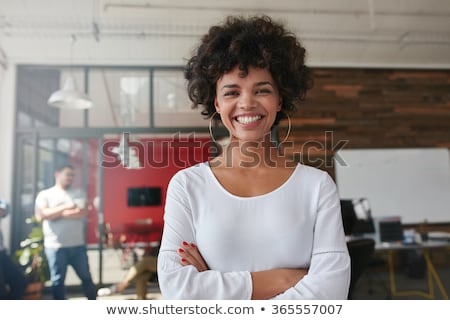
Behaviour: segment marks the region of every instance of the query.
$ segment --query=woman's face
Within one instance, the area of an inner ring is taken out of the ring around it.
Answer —
[[[220,115],[223,123],[230,133],[231,140],[252,141],[260,141],[268,135],[275,120],[277,112],[281,110],[281,98],[275,83],[269,71],[261,68],[249,67],[247,76],[237,66],[229,72],[224,74],[217,82],[215,104],[216,110]]]

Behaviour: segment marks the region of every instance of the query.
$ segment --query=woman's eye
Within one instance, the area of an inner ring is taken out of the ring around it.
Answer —
[[[271,93],[271,90],[270,89],[262,88],[264,89],[260,89],[255,92],[258,94],[267,94]]]
[[[238,95],[238,92],[236,91],[227,91],[229,92],[225,92],[224,95],[225,96],[234,96]]]

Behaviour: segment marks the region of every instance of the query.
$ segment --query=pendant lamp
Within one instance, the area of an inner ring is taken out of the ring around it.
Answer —
[[[63,88],[51,94],[48,100],[48,104],[53,107],[64,109],[74,109],[79,110],[92,108],[93,104],[92,100],[83,92],[78,89],[75,78],[72,74],[72,69],[70,73],[65,80]],[[76,40],[76,36],[72,35],[72,40],[70,58],[71,65],[72,63],[73,45]]]
[[[48,102],[49,105],[55,107],[63,109],[88,109],[93,107],[93,103],[91,99],[84,93],[78,90],[75,79],[71,74],[66,79],[64,85],[62,89],[55,92],[49,97]]]

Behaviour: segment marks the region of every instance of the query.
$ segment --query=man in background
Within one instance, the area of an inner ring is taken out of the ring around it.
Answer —
[[[19,266],[13,261],[4,246],[3,237],[1,229],[0,230],[0,300],[18,300],[22,299],[28,282],[23,272]],[[4,201],[0,199],[0,219],[6,217],[9,212],[9,205]]]
[[[37,219],[43,221],[44,244],[45,252],[49,265],[52,284],[52,291],[53,299],[60,300],[66,299],[65,290],[65,280],[68,265],[71,265],[82,282],[82,286],[85,296],[90,300],[96,300],[96,289],[91,276],[89,267],[86,244],[84,234],[84,219],[88,213],[85,196],[81,193],[71,189],[74,176],[74,168],[70,165],[63,165],[55,171],[55,185],[47,189],[40,191],[35,202],[35,215]]]

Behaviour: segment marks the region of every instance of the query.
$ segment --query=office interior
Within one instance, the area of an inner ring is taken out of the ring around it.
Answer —
[[[285,119],[273,130],[281,141],[291,127],[289,138],[292,142],[282,150],[295,160],[327,171],[340,186],[335,155],[341,150],[445,150],[448,159],[450,139],[450,3],[445,0],[405,0],[395,1],[373,0],[311,1],[283,0],[274,2],[182,0],[161,1],[63,0],[0,0],[0,138],[2,143],[0,197],[11,203],[12,215],[0,222],[7,246],[13,253],[30,231],[25,220],[33,215],[34,198],[39,190],[53,184],[53,171],[57,165],[67,161],[74,165],[76,175],[75,186],[86,190],[90,208],[85,230],[89,249],[95,262],[91,264],[94,279],[99,287],[120,280],[130,259],[139,259],[139,242],[157,248],[163,224],[164,198],[169,178],[180,169],[209,159],[217,151],[211,143],[207,120],[203,119],[199,111],[191,108],[185,89],[183,65],[203,33],[226,16],[264,14],[283,22],[298,35],[307,50],[307,62],[314,74],[314,86],[289,123]],[[400,218],[402,235],[412,231],[418,243],[429,233],[442,236],[444,242],[450,230],[450,206],[428,220],[426,212],[409,220],[401,209],[391,212],[379,211],[369,194],[342,194],[343,199],[367,198],[378,233],[379,218]],[[386,255],[386,250],[374,249],[371,262],[381,262],[366,267],[361,282],[382,274],[389,292],[388,262],[389,258],[399,274],[405,267],[405,254]],[[69,80],[94,104],[90,109],[59,108],[48,104],[49,96],[66,86]],[[442,246],[426,250],[445,292],[450,291],[450,246]],[[435,281],[433,299],[449,299]],[[380,298],[425,298],[420,295],[387,295]],[[414,170],[425,172],[431,169],[425,163]],[[220,128],[215,129],[216,138],[226,138]],[[400,274],[404,281],[414,283],[417,279]],[[411,247],[421,258],[423,247]],[[425,270],[420,277],[427,287]],[[109,272],[112,265],[118,266],[114,273]],[[357,234],[373,234],[375,229]],[[411,267],[424,263],[414,260]],[[369,294],[360,297],[371,298]]]

